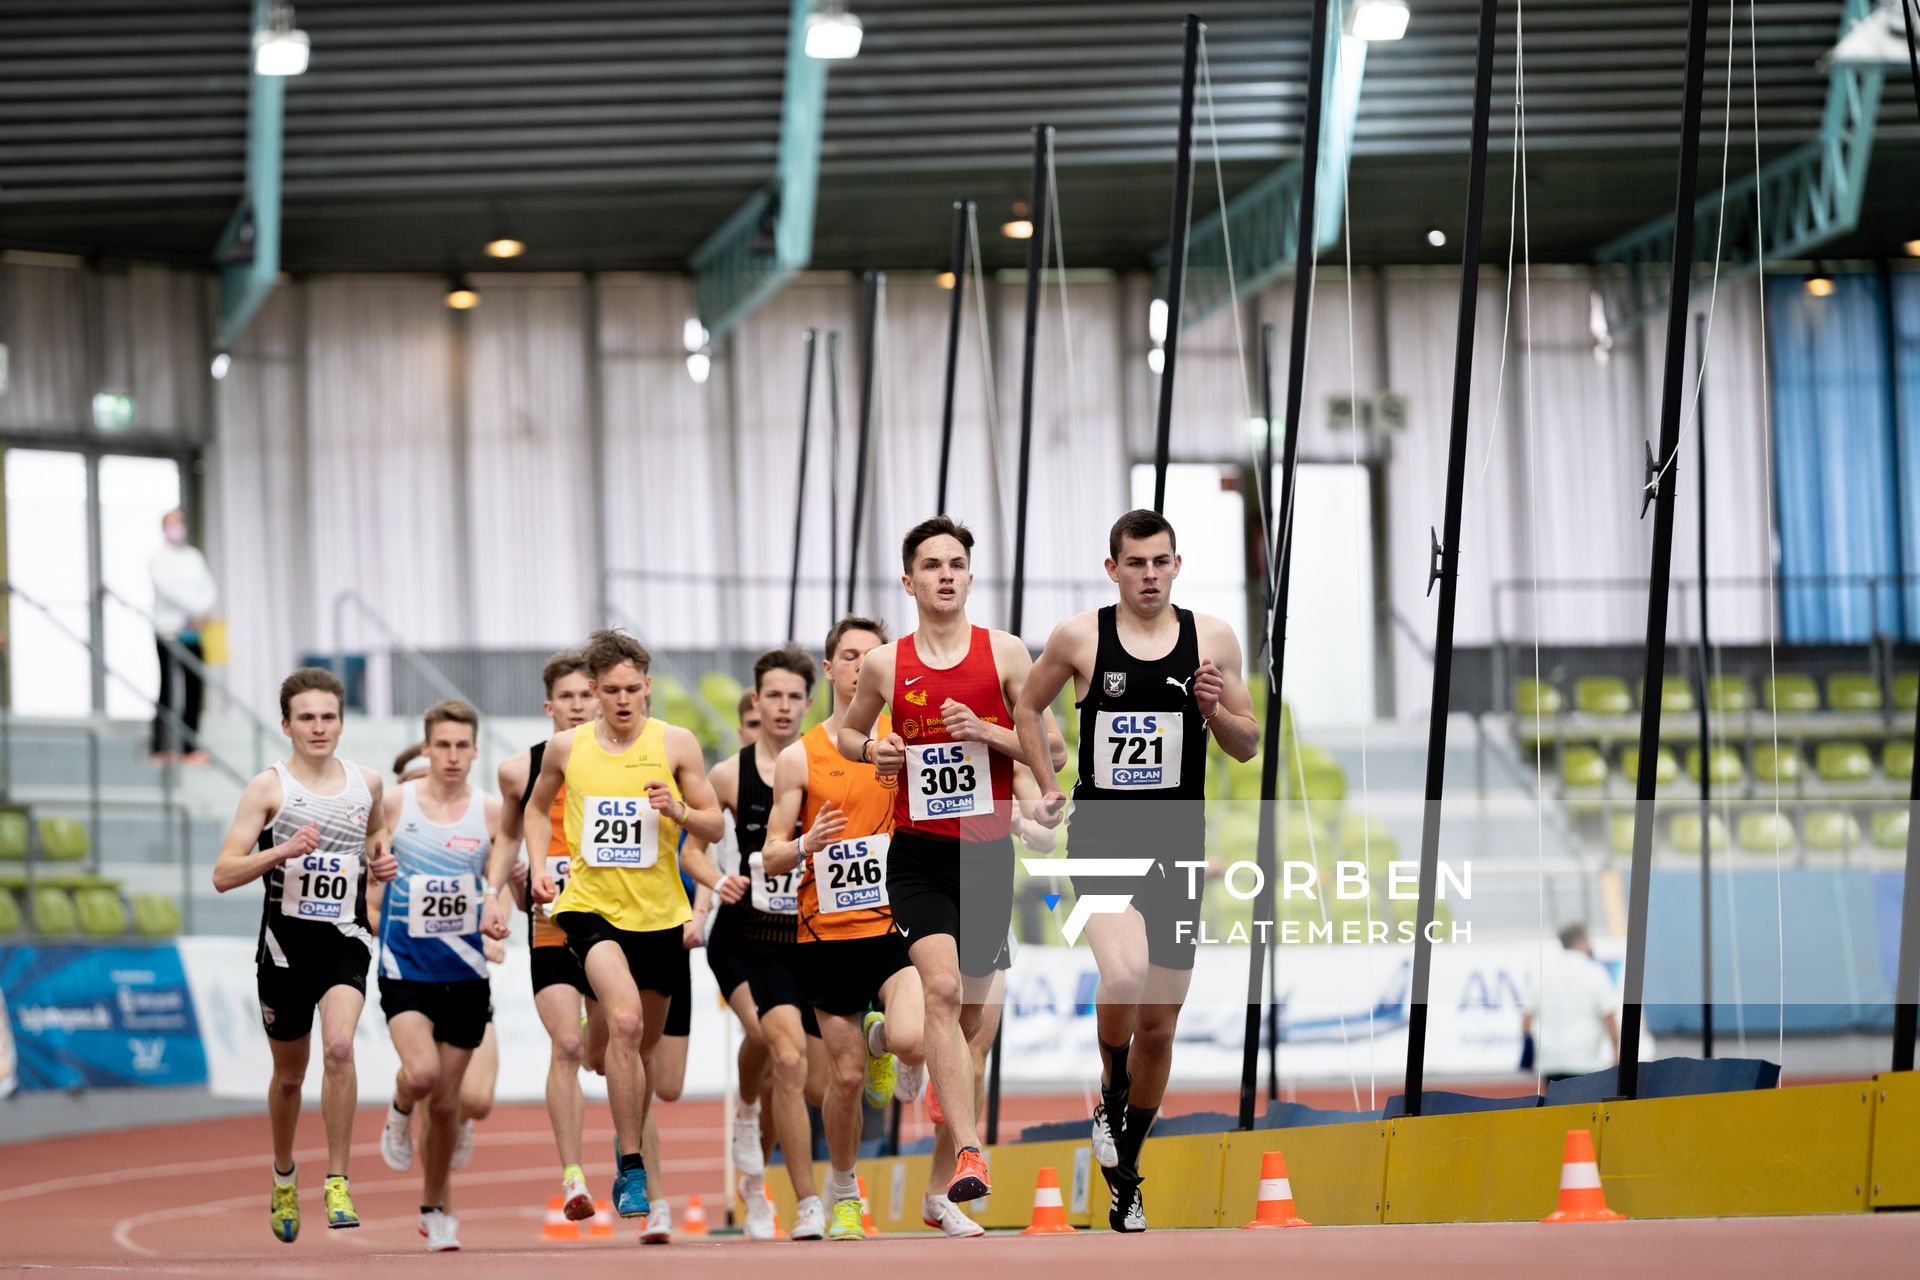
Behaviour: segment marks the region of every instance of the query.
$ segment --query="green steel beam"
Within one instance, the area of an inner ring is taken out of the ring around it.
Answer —
[[[220,267],[219,312],[216,343],[217,349],[228,350],[274,287],[279,273],[285,77],[262,76],[251,70],[252,47],[248,47],[250,85],[245,190],[216,247],[214,258]],[[253,0],[253,31],[266,29],[269,0]],[[245,234],[251,234],[251,247],[241,243]]]
[[[811,259],[827,84],[827,63],[805,55],[805,21],[812,8],[811,0],[793,0],[783,94],[783,109],[776,180],[753,196],[694,252],[689,262],[695,274],[698,315],[715,342],[810,264]]]
[[[1244,298],[1289,274],[1295,262],[1302,163],[1297,156],[1262,178],[1191,227],[1183,325],[1194,324],[1230,303],[1234,285]],[[1330,28],[1328,36],[1331,73],[1326,84],[1320,157],[1315,245],[1320,252],[1339,242],[1343,223],[1347,168],[1350,161],[1366,59],[1366,42]],[[1153,254],[1159,296],[1164,297],[1170,248],[1164,246]],[[1232,251],[1233,281],[1228,280],[1228,243]],[[1202,178],[1201,187],[1213,185]]]
[[[1830,67],[1828,92],[1819,135],[1695,203],[1695,252],[1711,255],[1717,238],[1724,199],[1725,225],[1719,274],[1723,283],[1755,274],[1761,267],[1761,248],[1774,259],[1801,257],[1858,225],[1884,75],[1881,65],[1834,62]],[[1670,216],[1646,224],[1602,246],[1596,253],[1599,286],[1611,333],[1627,332],[1666,310],[1674,219]],[[1839,32],[1842,37],[1871,11],[1871,0],[1844,0]],[[1711,273],[1712,261],[1696,263],[1696,274]]]

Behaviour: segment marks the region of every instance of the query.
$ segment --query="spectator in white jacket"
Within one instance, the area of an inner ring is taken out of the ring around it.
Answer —
[[[204,691],[197,668],[183,662],[173,644],[191,654],[197,663],[204,658],[200,631],[210,619],[217,599],[217,588],[204,554],[188,543],[186,513],[177,507],[161,517],[165,542],[154,552],[149,568],[153,590],[153,611],[160,676],[150,747],[156,762],[178,757],[199,765],[209,760],[197,737]],[[184,740],[176,741],[181,723],[184,727]]]

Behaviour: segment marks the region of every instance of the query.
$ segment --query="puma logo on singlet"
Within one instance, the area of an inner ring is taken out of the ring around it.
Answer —
[[[1193,677],[1189,677],[1185,682],[1170,676],[1165,677],[1167,684],[1181,689],[1182,693],[1186,695],[1191,695],[1190,685]]]

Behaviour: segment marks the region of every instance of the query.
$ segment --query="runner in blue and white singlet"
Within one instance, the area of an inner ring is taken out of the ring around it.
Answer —
[[[399,863],[399,875],[386,891],[380,924],[380,973],[383,983],[390,979],[435,982],[485,981],[488,972],[479,925],[484,865],[489,845],[485,816],[486,794],[473,788],[465,813],[451,826],[431,822],[421,813],[416,781],[401,786],[401,818],[391,835],[391,848]]]

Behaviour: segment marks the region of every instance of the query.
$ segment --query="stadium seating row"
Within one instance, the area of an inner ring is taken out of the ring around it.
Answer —
[[[1803,673],[1780,673],[1761,681],[1758,699],[1752,684],[1742,674],[1710,678],[1706,693],[1709,710],[1727,715],[1761,710],[1798,714],[1826,711],[1855,713],[1882,711],[1889,703],[1879,678],[1862,672],[1841,672],[1826,676],[1824,705],[1817,678]],[[1643,702],[1626,678],[1614,675],[1588,675],[1573,681],[1571,704],[1562,689],[1550,681],[1527,678],[1515,682],[1512,701],[1517,717],[1556,717],[1569,709],[1595,716],[1629,715]],[[1684,676],[1666,676],[1662,686],[1661,709],[1664,714],[1690,713],[1697,709],[1694,684]],[[1897,673],[1891,681],[1891,704],[1896,710],[1913,711],[1920,702],[1920,672]]]

